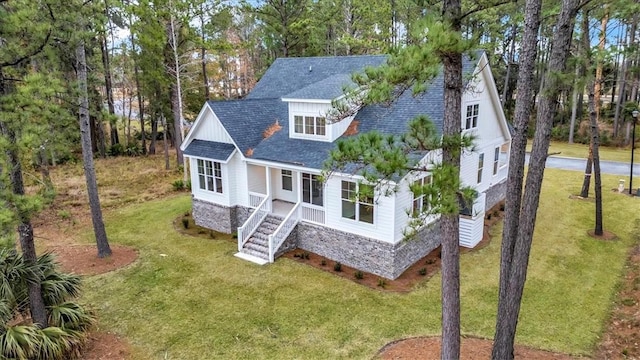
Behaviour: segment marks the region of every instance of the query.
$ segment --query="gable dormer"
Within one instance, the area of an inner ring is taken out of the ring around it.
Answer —
[[[355,86],[349,74],[335,74],[284,96],[281,100],[288,103],[289,138],[293,138],[319,141],[332,142],[342,135],[351,123],[353,116],[347,117],[337,122],[327,122],[327,115],[332,109],[332,103],[344,97],[344,89]]]

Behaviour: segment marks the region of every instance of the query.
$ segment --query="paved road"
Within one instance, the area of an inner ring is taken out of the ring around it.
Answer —
[[[584,172],[586,165],[586,159],[575,158],[555,156],[549,156],[545,165],[550,168],[557,168],[566,170],[579,171]],[[601,169],[601,173],[624,176],[628,177],[630,174],[630,163],[611,161],[600,161]],[[634,163],[634,177],[640,176],[640,163]],[[529,160],[529,153],[526,157],[527,164]]]

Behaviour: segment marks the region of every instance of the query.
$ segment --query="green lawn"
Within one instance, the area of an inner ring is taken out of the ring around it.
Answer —
[[[569,144],[565,142],[552,141],[550,146],[549,153],[561,153],[552,156],[582,158],[587,158],[589,153],[589,145],[581,144]],[[631,151],[630,147],[623,148],[613,147],[599,147],[601,160],[606,160],[630,163]],[[640,162],[640,152],[636,154],[636,162]],[[527,151],[531,151],[531,142],[530,140],[527,146]]]
[[[409,294],[389,294],[367,288],[325,272],[285,259],[280,259],[274,264],[262,267],[234,258],[238,246],[231,241],[202,239],[179,235],[170,222],[190,208],[190,196],[181,196],[142,204],[131,205],[107,216],[107,227],[112,242],[134,246],[139,249],[140,259],[130,267],[111,273],[87,278],[84,299],[96,309],[102,330],[113,331],[127,338],[134,348],[134,359],[325,359],[329,358],[370,359],[384,343],[403,337],[438,334],[440,330],[440,275],[436,276]],[[589,354],[599,339],[628,250],[632,243],[631,235],[637,219],[640,200],[605,191],[605,228],[619,235],[620,241],[600,242],[587,237],[586,232],[591,226],[594,204],[588,201],[570,200],[569,195],[578,192],[582,180],[579,173],[547,169],[547,173],[517,337],[519,343],[535,347],[576,354]],[[461,256],[462,330],[464,334],[492,337],[494,328],[499,262],[499,240],[495,238],[487,248]],[[617,177],[604,176],[604,189],[617,186]]]

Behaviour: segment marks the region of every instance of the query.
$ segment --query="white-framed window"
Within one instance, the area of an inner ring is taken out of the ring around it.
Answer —
[[[499,167],[502,168],[506,166],[507,166],[508,159],[509,155],[509,143],[505,143],[500,146],[499,163]]]
[[[293,185],[292,187],[293,183],[292,171],[290,170],[286,170],[282,169],[281,172],[282,184],[282,188],[283,190],[292,191]]]
[[[294,115],[294,133],[298,134],[313,135],[318,135],[322,136],[326,135],[326,120],[324,117],[306,116]]]
[[[341,188],[342,210],[342,217],[345,218],[361,222],[372,224],[374,223],[374,212],[375,210],[373,194],[373,187],[369,185],[348,181],[343,180]]]
[[[498,171],[499,167],[500,149],[500,147],[496,147],[494,153],[493,171],[493,175],[496,175]]]
[[[484,153],[483,153],[479,155],[478,165],[477,178],[477,182],[479,185],[482,181],[482,177],[484,164]]]
[[[321,181],[319,175],[314,175],[306,173],[302,173],[302,201],[314,205],[323,206],[323,185]]]
[[[478,124],[479,108],[479,104],[474,104],[470,105],[467,105],[466,109],[466,113],[464,126],[464,130],[473,129],[471,128],[476,128]]]
[[[430,208],[430,196],[425,194],[421,191],[425,185],[431,184],[433,180],[431,174],[424,177],[413,182],[413,187],[414,191],[412,191],[413,195],[413,203],[412,210],[414,215],[418,215],[424,211],[428,211]]]
[[[303,118],[302,116],[297,115],[295,116],[294,117],[294,132],[297,133],[303,133],[304,129]]]
[[[207,160],[198,159],[197,162],[199,182],[199,188],[203,190],[220,193],[223,193],[222,178],[221,164],[219,162],[215,162]]]

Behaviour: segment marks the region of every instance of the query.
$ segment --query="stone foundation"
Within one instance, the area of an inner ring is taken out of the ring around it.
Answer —
[[[415,239],[392,244],[378,240],[324,227],[301,222],[297,228],[298,248],[309,251],[357,269],[375,274],[388,279],[394,279],[401,275],[408,267],[440,245],[439,226],[434,226],[425,228],[419,232]]]
[[[241,206],[228,207],[194,198],[192,200],[192,216],[196,225],[217,231],[230,234],[235,233],[238,227],[242,225],[249,217],[253,209],[248,208]]]
[[[397,279],[406,269],[440,245],[440,230],[437,223],[421,230],[413,240],[402,241],[394,244],[334,229],[308,223],[301,222],[287,238],[276,253],[276,258],[288,251],[298,248],[317,254],[351,267],[389,279]],[[192,206],[192,216],[197,225],[220,232],[235,233],[238,226],[242,225],[252,213],[253,209],[240,206],[228,207],[193,198]]]
[[[486,194],[486,202],[485,209],[487,210],[492,209],[496,205],[505,199],[506,195],[507,185],[507,181],[505,180],[500,183],[494,185],[487,189]]]

